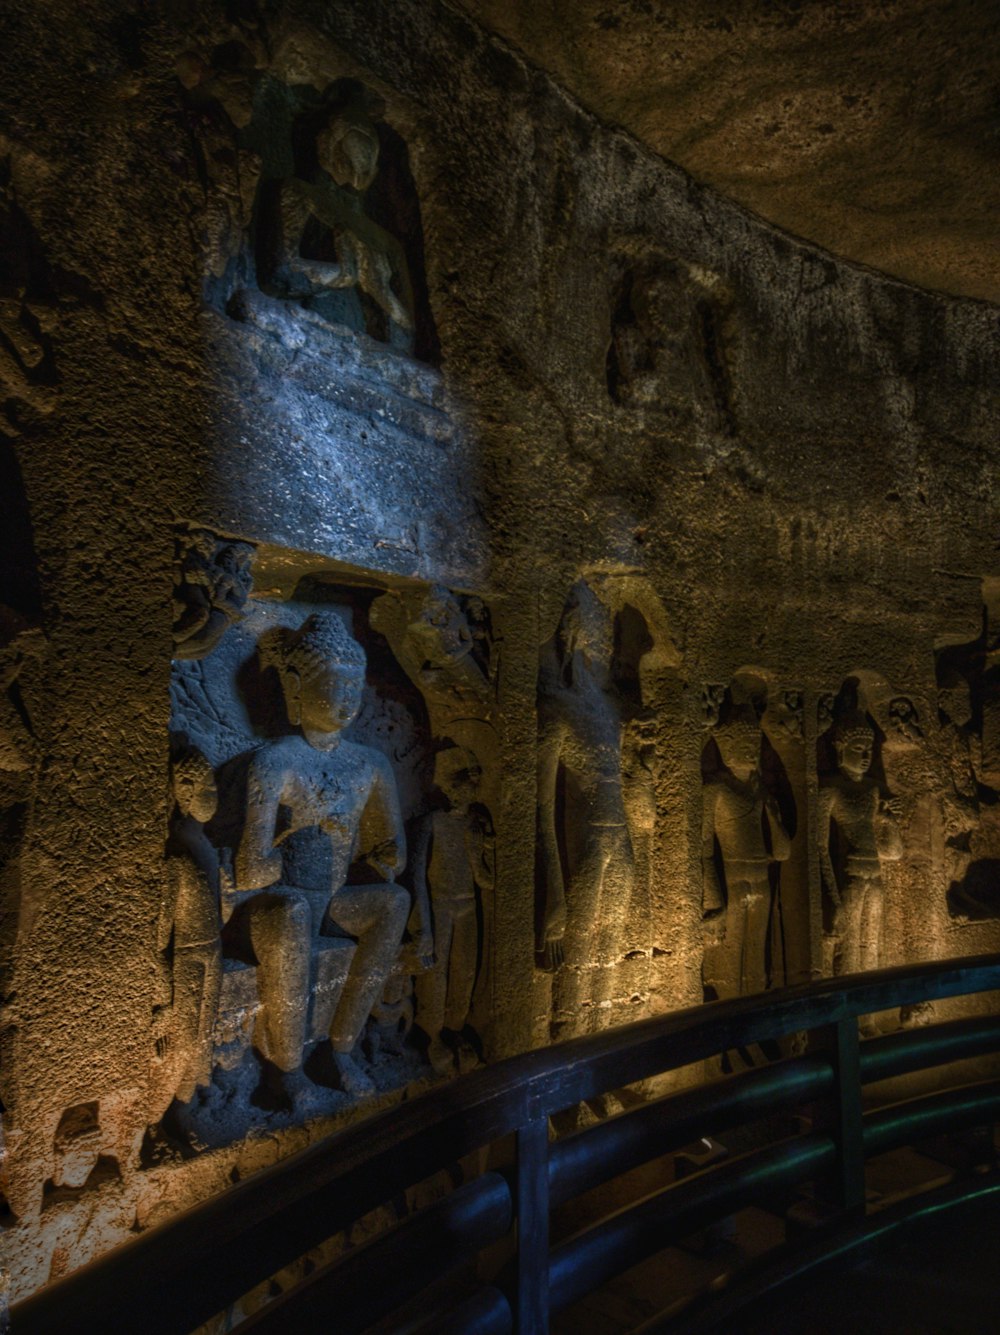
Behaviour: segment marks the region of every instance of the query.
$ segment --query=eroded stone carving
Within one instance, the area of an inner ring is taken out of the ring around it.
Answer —
[[[220,537],[206,529],[189,529],[178,535],[173,602],[175,611],[173,630],[175,658],[187,660],[204,658],[215,649],[228,628],[241,618],[252,587],[252,564],[254,549],[250,543]]]
[[[900,736],[908,741],[916,742],[923,739],[923,732],[921,727],[918,713],[912,701],[904,697],[895,697],[889,702],[888,711],[890,722]]]
[[[411,348],[415,322],[414,300],[406,254],[399,240],[373,218],[365,200],[379,173],[381,145],[375,121],[384,114],[384,103],[370,91],[346,80],[330,89],[330,101],[315,114],[303,119],[299,158],[293,175],[261,181],[255,218],[258,279],[263,290],[278,297],[309,303],[315,298],[343,290],[356,290],[362,303],[365,331],[387,342]]]
[[[95,1101],[72,1106],[63,1113],[56,1130],[53,1149],[53,1168],[50,1182],[51,1188],[77,1190],[84,1188],[97,1166],[104,1140],[99,1121],[99,1104]]]
[[[386,593],[373,602],[370,615],[371,625],[384,635],[405,672],[424,695],[434,737],[458,740],[464,725],[476,725],[489,718],[492,708],[490,681],[491,636],[481,600],[474,600],[478,616],[472,623],[457,596],[442,585]]]
[[[483,772],[476,756],[464,747],[452,746],[437,753],[434,776],[437,799],[434,809],[425,817],[413,850],[416,900],[429,900],[433,930],[433,967],[419,975],[416,988],[419,1023],[429,1037],[428,1059],[440,1074],[474,1065],[478,1056],[467,1031],[480,951],[476,891],[488,893],[494,888],[495,841],[490,813],[480,801]],[[420,935],[415,949],[420,953]]]
[[[53,275],[37,232],[18,200],[12,177],[12,165],[9,158],[0,160],[0,384],[3,388],[2,410],[14,432],[18,431],[25,415],[45,415],[53,408],[53,390],[58,381],[52,333],[57,319],[58,296]]]
[[[561,1038],[599,1025],[598,1012],[610,1000],[613,966],[628,922],[633,895],[634,859],[624,800],[622,776],[622,703],[612,678],[613,616],[583,579],[575,585],[540,670],[538,686],[538,830],[542,897],[538,913],[537,948],[539,966],[556,974],[553,987],[553,1035]],[[566,783],[565,829],[558,829],[558,789]]]
[[[253,202],[261,167],[260,155],[245,147],[246,131],[252,119],[255,94],[267,58],[263,43],[254,42],[255,52],[245,42],[229,41],[203,51],[188,50],[177,59],[176,74],[182,89],[183,117],[190,132],[196,173],[202,188],[192,205],[203,216],[202,259],[208,286],[218,283],[239,260],[252,215]]]
[[[950,917],[960,922],[1000,918],[1000,893],[997,889],[997,871],[1000,866],[997,812],[997,790],[987,778],[983,757],[986,704],[991,688],[984,670],[990,659],[986,634],[971,645],[950,646],[939,654],[937,665],[940,757],[945,776],[941,796],[941,810],[948,881],[947,901]]]
[[[25,779],[39,759],[39,745],[24,712],[15,699],[18,680],[27,666],[40,658],[44,650],[44,638],[41,630],[26,625],[16,613],[0,604],[0,777],[3,785],[0,791],[0,805],[4,805],[24,788]]]
[[[197,1087],[209,1085],[212,1075],[214,1035],[221,983],[220,901],[222,889],[219,857],[202,828],[216,812],[218,801],[215,774],[203,754],[189,748],[174,758],[171,774],[175,805],[167,847],[166,888],[160,912],[157,935],[160,996],[153,1020],[154,1055],[151,1074],[150,1120],[156,1123],[175,1098],[181,1105],[191,1101]]]
[[[665,256],[619,259],[614,280],[611,337],[606,360],[607,387],[611,400],[627,408],[648,408],[690,416],[693,410],[714,429],[731,435],[735,429],[726,348],[730,301],[721,284],[709,275],[697,275],[682,262]]]
[[[762,735],[758,714],[751,703],[731,705],[712,733],[723,765],[704,786],[702,835],[703,909],[706,918],[724,914],[724,939],[715,964],[715,991],[722,997],[763,991],[767,984],[767,940],[772,904],[771,867],[788,859],[792,845],[776,797],[766,789],[760,767]]]
[[[942,799],[942,818],[949,887],[948,897],[953,916],[966,915],[976,907],[975,901],[966,899],[963,884],[973,858],[972,846],[979,824],[979,787],[977,773],[980,756],[980,738],[973,726],[973,711],[968,680],[954,668],[938,672],[938,700],[939,718],[942,725],[942,747],[946,773]]]
[[[381,753],[340,738],[359,710],[366,656],[336,613],[314,613],[296,631],[276,630],[261,651],[278,670],[289,720],[302,733],[265,743],[249,761],[246,823],[236,859],[236,907],[229,930],[230,938],[256,959],[256,985],[261,1004],[253,1037],[276,1096],[293,1100],[309,1088],[301,1065],[318,1027],[316,1008],[330,1014],[328,1030],[341,1087],[357,1097],[374,1092],[356,1049],[371,1010],[382,992],[397,955],[410,911],[409,893],[392,881],[405,863],[405,841],[392,771]],[[281,845],[294,832],[318,828],[330,843],[330,887],[318,891],[286,882]],[[349,934],[354,940],[325,935],[330,929]]]
[[[825,733],[833,723],[834,717],[834,710],[836,698],[835,694],[827,692],[820,695],[817,701],[817,730],[819,734]]]
[[[17,1025],[14,971],[20,933],[25,926],[27,891],[22,860],[35,784],[43,752],[22,689],[26,674],[37,669],[47,646],[41,629],[29,626],[15,611],[0,604],[0,1098],[9,1113],[18,1102],[14,1086],[13,1037]]]
[[[710,683],[703,686],[702,691],[702,718],[706,727],[713,727],[718,723],[727,688],[724,684]]]
[[[804,740],[804,694],[800,689],[792,688],[779,691],[774,711],[776,725],[791,742],[800,743]]]
[[[883,908],[882,861],[898,860],[903,853],[897,822],[899,802],[883,794],[879,781],[869,773],[874,758],[875,734],[868,716],[856,707],[845,710],[835,724],[832,739],[839,769],[818,791],[817,826],[822,884],[833,910],[831,934],[834,945],[833,970],[837,975],[878,968],[880,956]]]

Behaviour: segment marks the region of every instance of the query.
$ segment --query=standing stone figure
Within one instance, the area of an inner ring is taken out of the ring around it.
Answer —
[[[766,952],[772,897],[769,868],[788,859],[792,847],[775,797],[765,789],[760,769],[761,729],[754,709],[748,705],[737,708],[713,732],[724,767],[704,787],[702,836],[703,910],[706,918],[724,912],[724,942],[718,956],[716,990],[721,997],[762,992],[767,985]],[[721,858],[722,878],[715,858]]]
[[[433,917],[434,965],[417,978],[418,1021],[430,1039],[428,1057],[435,1070],[444,1075],[457,1064],[463,1070],[477,1061],[475,1050],[463,1033],[469,1018],[479,952],[479,927],[477,919],[476,886],[489,893],[494,887],[495,840],[488,810],[478,802],[483,772],[476,757],[467,749],[455,746],[437,753],[434,780],[440,803],[424,820],[413,851],[417,900],[428,893]]]
[[[879,964],[883,909],[882,860],[899,860],[903,851],[896,821],[898,802],[883,797],[877,780],[868,773],[873,759],[874,731],[866,716],[858,709],[845,714],[836,725],[832,737],[839,771],[820,789],[818,803],[818,833],[822,884],[833,906],[834,975],[878,968]]]
[[[239,911],[257,964],[257,988],[262,1007],[254,1043],[269,1062],[268,1075],[286,1099],[309,1089],[302,1069],[310,999],[312,947],[326,920],[358,941],[329,1029],[334,1061],[343,1090],[356,1096],[370,1095],[376,1087],[353,1054],[367,1019],[395,962],[410,910],[409,893],[391,882],[405,863],[405,841],[394,779],[387,760],[372,748],[343,741],[340,735],[358,713],[364,684],[365,654],[335,612],[312,614],[297,631],[278,631],[272,648],[289,719],[302,732],[266,743],[253,757],[249,769],[246,823],[236,859],[236,889],[253,893]],[[280,843],[291,834],[317,828],[330,839],[331,865],[329,890],[306,889],[285,883]]]
[[[368,327],[366,331],[393,344],[412,334],[415,326],[413,297],[406,258],[401,243],[367,214],[364,199],[379,170],[380,140],[361,93],[332,110],[319,127],[310,160],[299,162],[296,175],[263,182],[259,195],[256,222],[257,264],[261,289],[273,295],[305,302],[339,290],[354,289],[372,302],[388,324],[388,331]],[[400,337],[392,337],[393,328],[400,331]]]
[[[561,1038],[601,1028],[599,1011],[612,999],[613,971],[629,921],[634,881],[633,854],[624,802],[622,776],[622,702],[612,679],[613,616],[583,579],[576,584],[565,607],[550,656],[541,666],[538,688],[538,834],[543,892],[537,941],[541,967],[556,973],[553,990],[553,1037]],[[564,830],[558,828],[561,784],[565,783]],[[567,865],[564,869],[561,845],[565,848]]]
[[[154,1058],[151,1079],[150,1121],[157,1121],[175,1098],[181,1105],[190,1102],[197,1087],[209,1085],[212,1073],[213,1033],[221,985],[220,890],[219,858],[202,827],[216,812],[218,800],[214,771],[200,751],[191,750],[175,759],[172,768],[172,785],[176,804],[167,845],[166,888],[160,911],[157,937],[164,1002],[154,1014]]]

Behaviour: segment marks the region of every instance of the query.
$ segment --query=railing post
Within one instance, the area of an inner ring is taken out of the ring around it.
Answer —
[[[516,1137],[517,1211],[517,1298],[516,1335],[549,1335],[549,1204],[548,1161],[548,1118],[534,1107],[532,1116],[518,1129]]]
[[[837,1165],[835,1178],[832,1184],[834,1203],[840,1211],[863,1214],[865,1205],[865,1164],[861,1096],[860,1048],[857,1017],[841,1017],[831,1028],[830,1034],[835,1078],[833,1118],[833,1130],[837,1145]]]

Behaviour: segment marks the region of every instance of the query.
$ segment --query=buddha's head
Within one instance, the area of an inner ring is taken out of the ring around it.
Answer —
[[[179,810],[184,817],[189,817],[201,824],[207,823],[215,814],[218,806],[218,793],[214,770],[205,756],[193,747],[175,758],[170,769],[174,797]]]
[[[854,780],[860,780],[868,771],[872,763],[874,750],[874,731],[866,716],[859,711],[852,711],[837,724],[833,736],[833,744],[839,768],[844,775]]]
[[[319,612],[311,615],[298,630],[287,633],[282,642],[278,664],[289,720],[300,725],[307,740],[319,749],[329,749],[336,744],[340,732],[354,720],[361,705],[366,661],[363,649],[348,631],[342,619],[334,612]]]
[[[341,186],[347,186],[362,194],[371,185],[377,173],[380,147],[377,129],[366,113],[359,108],[348,108],[335,115],[317,135],[316,144],[319,165]]]
[[[713,734],[722,760],[727,769],[738,779],[745,781],[758,769],[761,743],[761,729],[755,713],[751,707],[734,711],[727,719],[716,727]]]

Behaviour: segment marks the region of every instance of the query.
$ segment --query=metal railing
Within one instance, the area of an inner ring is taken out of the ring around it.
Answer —
[[[787,1273],[847,1244],[843,1238],[886,1230],[888,1215],[869,1226],[865,1220],[865,1162],[870,1156],[938,1134],[995,1123],[1000,1113],[1000,1078],[958,1085],[864,1112],[863,1085],[1000,1051],[1000,1016],[975,1015],[861,1041],[857,1018],[927,1001],[1000,990],[1000,957],[992,956],[891,969],[700,1006],[499,1062],[370,1118],[265,1170],[14,1306],[11,1325],[16,1335],[50,1335],[91,1330],[126,1335],[182,1335],[222,1312],[247,1292],[402,1192],[472,1153],[513,1139],[512,1164],[482,1173],[366,1244],[347,1251],[271,1301],[235,1328],[243,1335],[276,1335],[281,1332],[392,1330],[392,1314],[417,1297],[423,1316],[405,1327],[443,1335],[544,1335],[554,1314],[632,1266],[709,1223],[811,1182],[837,1228],[788,1243]],[[550,1211],[582,1193],[705,1136],[807,1107],[802,1130],[681,1178],[550,1246]],[[575,1105],[725,1053],[794,1034],[809,1034],[806,1052],[674,1092],[582,1130],[552,1140],[549,1118]],[[488,1258],[472,1288],[449,1289],[448,1276],[471,1271],[487,1248]],[[970,1180],[968,1193],[997,1189],[994,1181]],[[496,1262],[506,1240],[512,1257],[507,1265]]]

